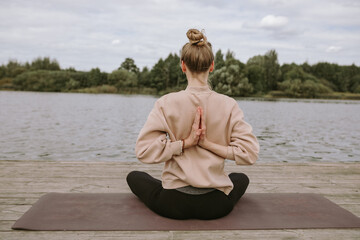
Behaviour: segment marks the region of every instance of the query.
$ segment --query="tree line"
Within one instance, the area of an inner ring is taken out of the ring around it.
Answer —
[[[344,92],[350,97],[360,99],[360,68],[354,64],[344,66],[332,63],[322,62],[311,65],[307,63],[299,64],[292,63],[279,65],[278,56],[276,50],[270,50],[263,55],[254,56],[244,63],[237,59],[232,51],[228,51],[224,54],[220,49],[215,53],[215,70],[210,74],[209,83],[214,91],[235,97],[260,96],[313,98],[324,97],[328,98],[342,96]],[[11,60],[6,64],[0,65],[0,89],[10,90],[31,91],[64,92],[109,93],[149,94],[162,95],[169,92],[181,90],[185,88],[187,84],[186,76],[180,70],[180,57],[175,53],[170,53],[166,59],[160,58],[156,64],[150,69],[146,67],[139,69],[132,58],[126,58],[119,67],[110,73],[103,72],[98,68],[94,68],[89,71],[78,71],[73,68],[61,69],[57,60],[46,57],[36,59],[31,62],[21,63],[15,60]]]

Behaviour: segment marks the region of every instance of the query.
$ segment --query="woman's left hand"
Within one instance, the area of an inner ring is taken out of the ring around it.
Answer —
[[[198,145],[203,148],[206,148],[208,141],[206,137],[206,126],[205,119],[203,115],[203,110],[200,106],[200,122],[199,127],[201,131],[200,137],[199,138]]]
[[[187,138],[183,140],[184,142],[184,149],[186,149],[197,145],[199,141],[201,133],[202,133],[201,126],[201,117],[202,111],[201,107],[198,107],[193,124],[191,130],[190,134]]]

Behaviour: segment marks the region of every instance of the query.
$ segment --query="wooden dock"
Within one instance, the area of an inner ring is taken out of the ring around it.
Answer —
[[[32,240],[97,239],[155,239],[159,240],[166,239],[184,239],[188,240],[219,239],[329,239],[360,239],[360,229],[309,229],[287,230],[250,230],[228,231],[82,231],[17,231],[11,230],[12,224],[25,212],[44,194],[50,192],[86,192],[91,193],[130,192],[125,180],[126,174],[132,170],[141,170],[146,171],[156,177],[160,177],[162,165],[148,165],[137,163],[105,162],[71,162],[49,161],[0,161],[0,239],[9,240],[19,240],[23,239]],[[251,182],[247,192],[280,193],[284,192],[299,193],[319,193],[360,217],[360,163],[276,163],[268,164],[260,163],[253,166],[237,166],[230,162],[227,166],[227,172],[243,172],[247,174]]]

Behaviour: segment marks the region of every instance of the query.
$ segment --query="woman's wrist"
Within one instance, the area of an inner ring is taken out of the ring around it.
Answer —
[[[199,143],[198,144],[199,146],[205,149],[207,149],[209,146],[209,142],[205,137],[204,139],[200,139]]]
[[[221,145],[210,141],[206,139],[205,139],[198,145],[203,148],[214,153],[219,156],[225,158],[227,157],[228,147],[226,146]]]
[[[191,147],[194,145],[191,145],[191,139],[186,138],[188,139],[183,139],[183,149],[186,149]]]
[[[196,140],[195,142],[192,138],[187,138],[182,140],[183,142],[183,149],[191,148],[192,147],[197,145],[198,144]]]

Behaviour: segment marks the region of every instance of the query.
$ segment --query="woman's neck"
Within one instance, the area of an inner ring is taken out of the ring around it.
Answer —
[[[193,74],[194,73],[189,73],[187,72],[186,74],[188,82],[188,86],[195,87],[208,86],[208,77],[209,73],[208,72]]]

